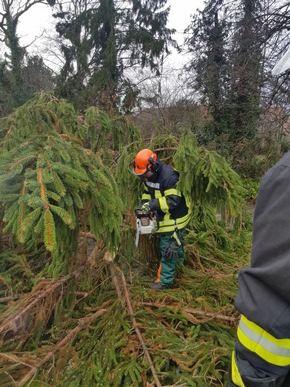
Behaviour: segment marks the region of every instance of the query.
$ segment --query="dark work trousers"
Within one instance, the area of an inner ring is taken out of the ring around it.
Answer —
[[[164,256],[164,252],[168,246],[170,242],[173,232],[169,233],[160,234],[160,257],[161,255],[160,263],[158,269],[156,282],[160,282],[161,284],[172,285],[174,281],[175,270],[176,268],[176,264],[179,263],[183,264],[185,257],[183,247],[179,245],[178,252],[178,257],[175,259],[169,260]],[[179,234],[183,236],[184,229],[179,230]]]

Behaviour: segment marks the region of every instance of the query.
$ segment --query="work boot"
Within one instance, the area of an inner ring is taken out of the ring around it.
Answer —
[[[148,286],[150,289],[159,290],[168,289],[172,288],[172,284],[163,284],[159,282],[159,283],[157,282],[153,282],[155,283],[148,284]]]

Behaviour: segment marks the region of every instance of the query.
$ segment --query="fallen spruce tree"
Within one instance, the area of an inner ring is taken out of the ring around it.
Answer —
[[[158,293],[145,288],[149,278],[154,276],[158,260],[155,236],[142,236],[139,250],[135,249],[134,210],[138,204],[139,180],[132,178],[128,165],[137,149],[144,143],[141,132],[123,117],[112,117],[91,107],[80,117],[69,104],[48,94],[41,94],[1,121],[0,128],[1,145],[0,152],[1,247],[0,258],[0,340],[1,344],[0,363],[1,386],[174,386],[226,386],[228,364],[238,318],[233,306],[237,285],[237,272],[248,260],[251,237],[251,219],[244,209],[244,191],[241,179],[218,154],[197,146],[193,133],[186,129],[179,140],[173,136],[156,136],[148,146],[156,150],[161,158],[174,164],[181,173],[181,190],[190,198],[192,205],[192,220],[186,232],[186,264],[179,268],[174,288]]]

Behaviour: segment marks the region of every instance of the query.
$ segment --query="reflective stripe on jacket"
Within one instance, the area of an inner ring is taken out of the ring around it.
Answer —
[[[290,338],[277,339],[272,335],[267,332],[262,328],[242,315],[238,326],[237,335],[240,342],[244,347],[258,355],[261,358],[267,362],[279,366],[290,366]]]
[[[235,356],[235,351],[232,352],[231,363],[231,379],[236,386],[241,387],[245,387],[241,376],[239,371]]]

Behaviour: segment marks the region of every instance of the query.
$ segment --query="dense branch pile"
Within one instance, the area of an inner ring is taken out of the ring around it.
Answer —
[[[237,286],[237,271],[248,259],[251,233],[250,220],[243,210],[243,184],[239,177],[220,156],[197,146],[191,131],[185,131],[179,141],[173,137],[156,137],[149,146],[159,150],[159,156],[182,167],[182,189],[192,202],[192,220],[186,234],[186,265],[178,268],[175,287],[170,290],[155,292],[146,288],[146,283],[152,281],[158,260],[155,247],[156,239],[151,236],[142,236],[138,252],[134,245],[134,219],[131,212],[138,203],[139,181],[132,175],[128,166],[137,149],[142,146],[140,134],[125,120],[121,119],[113,126],[110,118],[92,108],[79,120],[70,105],[47,96],[39,96],[1,123],[2,142],[0,152],[0,194],[3,225],[1,244],[5,246],[0,253],[0,360],[0,374],[1,386],[45,385],[78,387],[83,386],[222,386],[226,385],[228,362],[234,339],[237,316],[232,305]],[[112,146],[112,126],[117,128],[119,146]],[[125,134],[121,144],[122,124]]]

